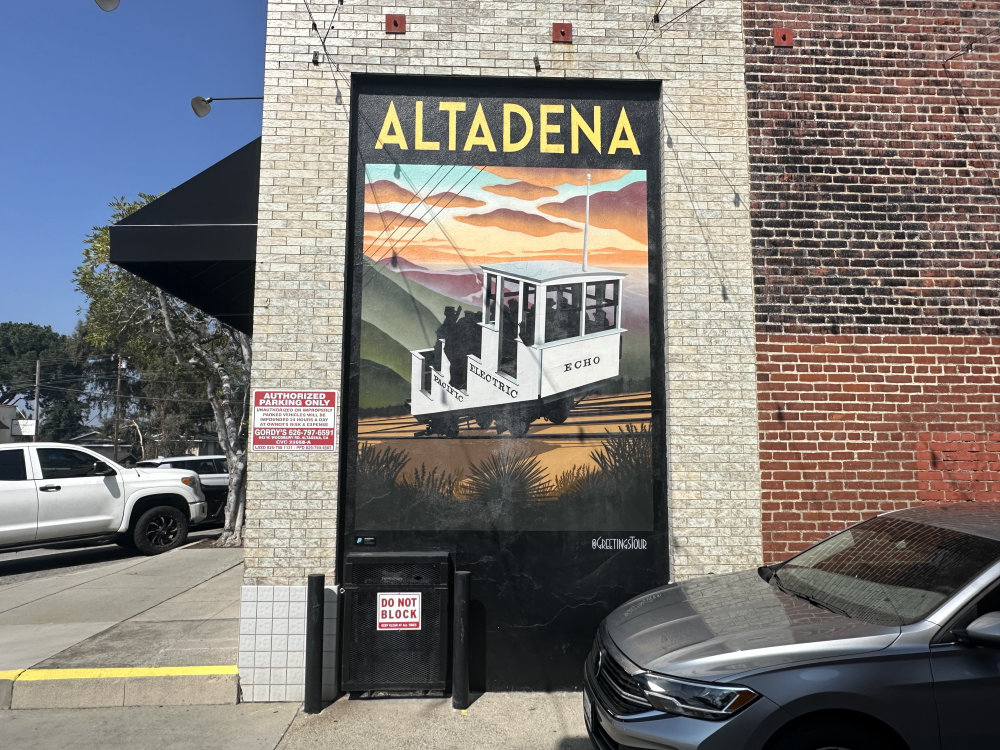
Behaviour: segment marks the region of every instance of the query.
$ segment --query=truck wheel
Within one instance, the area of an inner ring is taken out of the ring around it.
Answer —
[[[188,534],[188,520],[184,513],[171,506],[158,506],[145,511],[139,518],[134,527],[132,538],[136,548],[141,553],[147,555],[159,554],[177,548],[185,542]]]

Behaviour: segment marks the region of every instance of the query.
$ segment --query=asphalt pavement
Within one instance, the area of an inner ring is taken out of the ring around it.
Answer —
[[[11,555],[0,556],[0,710],[2,746],[22,750],[101,747],[157,750],[212,747],[248,750],[303,750],[322,747],[399,749],[518,748],[522,750],[589,750],[578,693],[490,693],[477,696],[467,711],[454,711],[449,698],[338,699],[316,715],[305,715],[296,703],[240,703],[236,665],[243,550],[215,549],[202,542],[156,557],[129,556],[110,548],[92,551],[83,563],[58,551],[33,551],[13,560]]]

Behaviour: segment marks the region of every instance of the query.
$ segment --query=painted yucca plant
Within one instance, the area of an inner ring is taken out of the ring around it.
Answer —
[[[465,497],[472,501],[491,502],[499,501],[503,502],[547,499],[553,486],[539,460],[527,448],[514,446],[504,443],[493,453],[481,462],[472,464],[468,477],[463,484],[462,490]]]
[[[592,452],[591,457],[596,466],[577,466],[559,475],[556,480],[554,494],[558,495],[564,528],[588,528],[611,529],[644,528],[650,521],[652,494],[651,473],[652,465],[651,436],[647,426],[637,427],[629,425],[615,433],[607,433],[601,444],[601,448]]]
[[[619,433],[608,433],[602,443],[602,448],[591,453],[591,457],[598,466],[600,472],[614,478],[633,481],[637,478],[650,476],[652,467],[651,436],[647,425],[636,426],[628,423],[625,428],[619,427]]]
[[[456,499],[456,488],[460,480],[460,476],[449,473],[437,467],[428,472],[426,465],[421,464],[419,468],[415,468],[411,473],[400,478],[397,483],[400,490],[412,496],[417,502],[452,501]]]
[[[363,477],[367,480],[379,480],[393,484],[398,475],[409,461],[409,457],[407,453],[392,448],[388,446],[379,446],[363,441],[359,446],[357,468],[359,478]]]

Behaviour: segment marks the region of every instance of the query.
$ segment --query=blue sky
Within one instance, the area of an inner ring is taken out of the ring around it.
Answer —
[[[260,96],[263,89],[266,0],[122,0],[116,12],[104,13],[93,0],[5,1],[0,57],[0,249],[1,268],[0,321],[34,322],[67,334],[73,331],[85,300],[73,289],[72,272],[81,260],[84,240],[94,226],[106,224],[110,216],[109,201],[115,196],[166,192],[261,135],[261,101],[218,102],[206,118],[196,118],[189,105],[191,97]]]

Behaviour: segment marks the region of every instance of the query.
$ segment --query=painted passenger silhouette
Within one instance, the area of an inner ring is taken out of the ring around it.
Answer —
[[[442,366],[442,339],[444,342],[444,350],[448,352],[449,359],[453,358],[452,346],[458,332],[458,318],[462,311],[462,307],[446,306],[444,310],[444,319],[437,329],[435,336],[435,366],[439,371]]]
[[[451,383],[456,387],[464,389],[467,385],[467,361],[469,353],[479,357],[481,352],[481,334],[479,323],[482,315],[480,312],[466,311],[463,318],[456,323],[454,342],[448,344],[449,358],[451,362]]]

